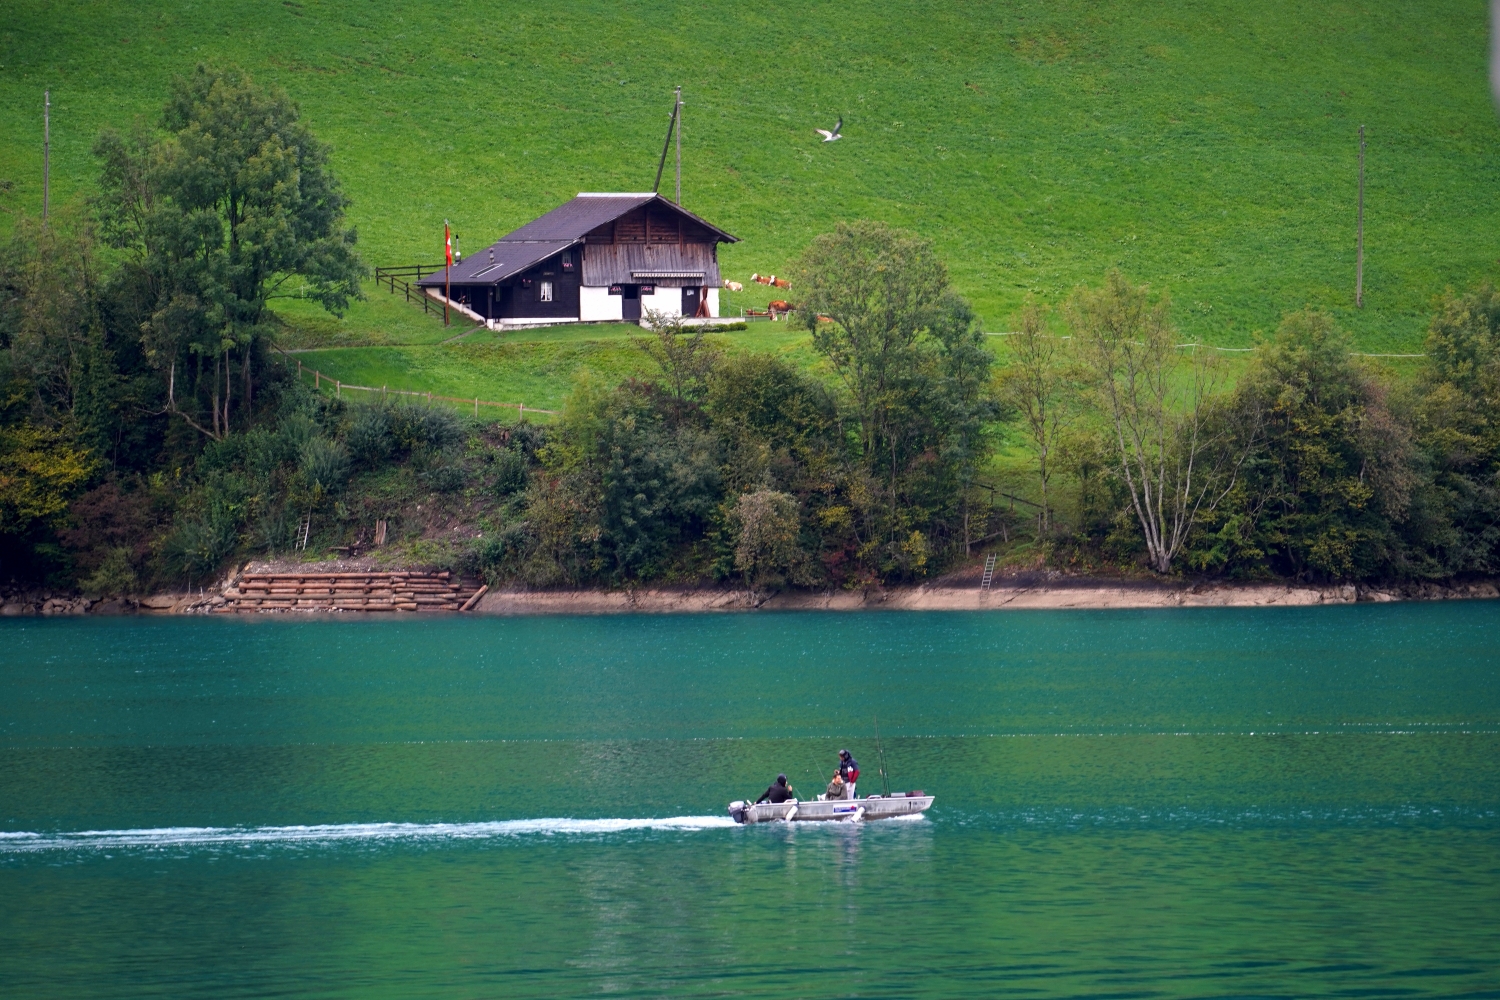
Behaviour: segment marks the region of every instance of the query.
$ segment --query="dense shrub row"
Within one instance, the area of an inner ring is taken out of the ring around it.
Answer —
[[[1500,326],[1500,297],[1490,285],[1443,299],[1429,329],[1426,357],[1401,379],[1354,353],[1349,338],[1324,314],[1304,311],[1287,316],[1275,333],[1258,344],[1247,364],[1231,373],[1208,350],[1183,351],[1169,320],[1168,303],[1112,274],[1100,289],[1081,289],[1063,311],[1067,341],[1048,332],[1037,309],[1024,316],[1001,387],[1030,434],[1040,483],[1063,471],[1078,503],[1071,525],[1040,532],[1054,558],[1143,563],[1159,572],[1188,571],[1245,578],[1287,577],[1310,580],[1427,579],[1493,573],[1500,569]]]

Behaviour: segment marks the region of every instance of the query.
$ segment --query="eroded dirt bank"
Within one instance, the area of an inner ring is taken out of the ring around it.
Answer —
[[[753,595],[740,586],[652,587],[616,590],[534,590],[503,588],[478,594],[467,613],[505,615],[534,614],[677,613],[764,610],[981,610],[1308,606],[1413,600],[1488,599],[1500,598],[1500,580],[1443,584],[1428,583],[1381,586],[1347,584],[1322,586],[1292,583],[1171,582],[1064,575],[1045,571],[997,577],[988,591],[980,587],[980,571],[970,567],[921,586],[878,588],[860,591],[792,592]],[[250,562],[213,585],[182,592],[94,601],[46,592],[0,588],[0,614],[7,616],[142,613],[169,614],[227,612],[235,610],[235,588],[245,573],[399,573],[420,568],[380,566],[369,560],[345,560],[314,563]],[[361,608],[283,609],[256,608],[263,613],[361,613]],[[384,608],[383,618],[409,611]],[[479,585],[469,580],[469,593]]]
[[[476,612],[495,614],[745,611],[749,610],[981,610],[1303,606],[1408,600],[1479,599],[1500,597],[1500,588],[1490,582],[1450,586],[1426,585],[1383,589],[1352,585],[1317,587],[1281,583],[1173,585],[1148,582],[1065,579],[1033,582],[998,580],[988,592],[973,584],[936,584],[855,592],[846,591],[782,593],[765,597],[730,588],[643,588],[627,591],[490,591],[477,603]]]

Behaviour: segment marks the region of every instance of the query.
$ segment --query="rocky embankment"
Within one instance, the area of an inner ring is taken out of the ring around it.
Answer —
[[[102,598],[90,598],[78,595],[59,594],[43,589],[13,589],[0,591],[0,616],[8,617],[34,615],[79,615],[160,614],[208,611],[225,603],[217,588],[206,588],[202,591]]]

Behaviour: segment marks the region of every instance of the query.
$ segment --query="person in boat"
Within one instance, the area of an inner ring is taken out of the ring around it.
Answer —
[[[849,786],[844,781],[841,773],[835,772],[824,796],[825,800],[842,800],[848,797]]]
[[[839,754],[838,773],[846,787],[846,797],[852,799],[856,797],[855,791],[859,770],[858,764],[848,749],[840,749]]]
[[[794,789],[788,784],[786,775],[783,773],[778,775],[773,784],[756,800],[756,804],[767,802],[774,804],[781,804],[795,797]]]

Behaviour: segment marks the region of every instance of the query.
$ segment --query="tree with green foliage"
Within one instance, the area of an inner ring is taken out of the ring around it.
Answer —
[[[688,329],[681,316],[664,314],[648,309],[647,320],[650,336],[631,336],[631,342],[656,364],[660,372],[658,383],[672,401],[675,419],[684,420],[688,409],[698,404],[706,393],[709,376],[720,356],[720,352],[706,339],[708,329],[701,325]]]
[[[99,258],[88,222],[65,216],[46,227],[33,220],[22,220],[0,252],[0,342],[6,349],[0,379],[4,386],[4,409],[11,415],[66,434],[82,446],[104,455],[110,453],[120,412],[137,400],[115,354],[123,339],[111,331],[106,308],[106,268]]]
[[[1500,291],[1487,283],[1463,294],[1447,293],[1433,317],[1426,340],[1427,362],[1419,378],[1414,408],[1414,427],[1420,448],[1431,466],[1430,520],[1438,526],[1426,538],[1436,574],[1500,572]]]
[[[208,437],[220,439],[228,432],[235,398],[233,363],[239,361],[239,409],[248,419],[253,399],[255,350],[267,336],[266,305],[275,296],[292,294],[313,299],[337,314],[360,294],[359,280],[367,271],[354,250],[357,234],[343,223],[347,202],[328,164],[329,148],[315,138],[284,91],[257,86],[243,71],[200,66],[190,75],[175,81],[156,133],[140,127],[129,136],[106,130],[94,148],[103,165],[96,209],[110,243],[129,252],[129,263],[118,280],[137,301],[146,354],[166,377],[168,409]],[[210,416],[204,421],[178,403],[182,386],[207,397]]]
[[[1211,358],[1199,351],[1186,366],[1177,346],[1167,297],[1152,300],[1146,286],[1131,286],[1117,269],[1110,271],[1102,289],[1077,288],[1068,304],[1068,318],[1094,395],[1106,420],[1119,472],[1126,485],[1131,511],[1140,530],[1149,566],[1159,574],[1169,573],[1200,517],[1209,515],[1234,487],[1239,469],[1254,442],[1253,430],[1239,449],[1222,447],[1226,438],[1211,418],[1216,386]]]
[[[23,535],[40,525],[57,525],[66,514],[68,503],[93,471],[95,462],[87,452],[72,446],[62,433],[24,425],[0,428],[0,535]]]
[[[1061,342],[1046,330],[1044,313],[1029,297],[1017,319],[1018,328],[1009,341],[1010,361],[999,377],[1000,396],[1010,408],[1021,415],[1030,438],[1036,458],[1041,501],[1040,528],[1044,536],[1050,532],[1052,518],[1049,487],[1055,469],[1055,454],[1069,414],[1066,398],[1069,394],[1069,374],[1061,352]]]
[[[908,433],[912,407],[919,404],[929,370],[930,329],[948,286],[947,270],[927,239],[877,222],[857,221],[815,238],[798,260],[793,283],[798,296],[796,315],[811,332],[814,348],[827,359],[845,388],[859,428],[859,451],[894,474],[912,443]]]
[[[796,498],[786,493],[765,488],[739,495],[730,509],[730,523],[735,539],[734,564],[742,572],[747,587],[753,595],[769,588],[780,587],[789,581],[806,582],[802,568],[807,556],[799,544],[800,522]]]
[[[1251,449],[1231,498],[1205,522],[1191,559],[1203,569],[1226,569],[1241,577],[1270,575],[1311,580],[1365,579],[1402,571],[1400,526],[1406,521],[1418,480],[1412,436],[1388,404],[1386,388],[1350,354],[1349,338],[1323,313],[1305,311],[1287,315],[1273,338],[1261,343],[1236,388],[1233,405],[1221,413],[1234,440],[1225,450]]]
[[[845,523],[858,540],[854,556],[877,576],[924,574],[936,537],[942,545],[961,535],[958,525],[966,521],[972,477],[984,452],[984,427],[996,412],[989,379],[992,360],[970,307],[949,289],[947,272],[928,239],[876,222],[847,223],[813,240],[796,263],[797,316],[812,332],[813,345],[839,377],[857,433],[855,474],[847,477]]]

